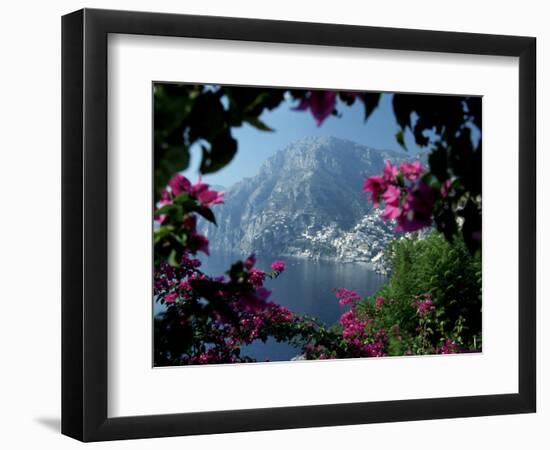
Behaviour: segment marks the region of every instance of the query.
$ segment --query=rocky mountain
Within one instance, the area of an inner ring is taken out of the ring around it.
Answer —
[[[384,267],[382,255],[387,243],[394,238],[393,225],[385,222],[379,218],[380,210],[375,210],[362,189],[364,177],[382,172],[385,159],[394,162],[406,160],[405,152],[380,151],[345,140],[334,138],[309,137],[294,142],[268,159],[255,177],[244,179],[225,191],[225,204],[216,208],[217,226],[207,225],[205,231],[212,249],[242,253],[263,253],[271,255],[337,259],[345,261],[363,261],[372,263],[378,270],[383,271]]]

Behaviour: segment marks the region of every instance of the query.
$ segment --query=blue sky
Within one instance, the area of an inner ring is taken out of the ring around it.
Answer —
[[[285,148],[289,142],[308,136],[332,136],[351,140],[378,149],[386,149],[403,151],[395,139],[395,135],[398,130],[391,104],[392,94],[383,94],[379,105],[366,122],[364,120],[364,108],[362,103],[358,101],[351,107],[338,103],[338,109],[342,117],[330,116],[318,127],[309,111],[292,111],[295,104],[288,101],[283,102],[277,109],[262,114],[261,120],[276,131],[272,132],[260,131],[247,124],[231,130],[238,143],[238,152],[232,162],[219,172],[203,177],[205,182],[228,187],[246,177],[255,176],[263,162],[280,149]],[[190,168],[183,173],[192,181],[196,181],[200,159],[200,149],[193,148]],[[404,137],[409,152],[415,153],[418,149],[410,132]]]

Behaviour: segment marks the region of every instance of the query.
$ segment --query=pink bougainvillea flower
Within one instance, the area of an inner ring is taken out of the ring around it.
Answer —
[[[280,273],[284,271],[285,267],[285,262],[280,260],[275,260],[271,265],[272,270]]]
[[[258,315],[252,315],[254,316],[247,315],[240,320],[239,323],[242,333],[243,331],[246,335],[243,340],[246,343],[250,343],[257,338],[261,330],[265,323],[264,318]],[[262,305],[260,309],[254,308],[250,309],[251,314],[261,314],[261,309],[264,309],[265,305]]]
[[[161,207],[172,203],[169,192],[165,190],[164,189],[161,193],[161,197],[159,203],[158,202],[159,207]]]
[[[163,225],[162,224],[166,219],[167,216],[165,214],[161,214],[159,215],[155,215],[154,218],[154,222],[159,225]]]
[[[411,163],[405,162],[401,163],[400,170],[404,177],[410,180],[415,180],[419,177],[423,170],[422,165],[420,161],[416,161]]]
[[[374,206],[378,208],[379,202],[380,194],[386,190],[387,186],[386,182],[384,181],[383,177],[379,176],[371,176],[366,178],[363,186],[363,191],[371,194],[370,199]]]
[[[193,196],[198,197],[198,195],[208,190],[209,186],[208,184],[202,182],[202,178],[203,177],[199,176],[197,183],[193,184],[189,189],[189,193]]]
[[[401,190],[397,187],[391,184],[381,196],[382,200],[384,200],[385,204],[388,205],[394,206],[398,206],[400,202]]]
[[[390,204],[386,204],[384,211],[381,213],[381,217],[385,220],[394,220],[398,218],[402,213],[401,209],[397,206],[394,206]]]
[[[385,348],[388,342],[388,336],[385,330],[382,328],[376,332],[373,341],[361,346],[361,350],[364,355],[371,357],[379,357],[386,356]]]
[[[438,353],[445,354],[459,353],[461,350],[460,346],[452,340],[451,339],[447,339],[442,346],[438,349]]]
[[[171,292],[165,296],[165,303],[168,304],[175,302],[178,297],[178,294],[175,292]]]
[[[219,192],[212,190],[202,190],[198,195],[198,199],[203,207],[207,207],[218,204],[222,203],[224,198],[224,192]]]
[[[384,297],[380,296],[377,296],[375,300],[375,307],[378,311],[379,310],[384,306],[385,301]]]
[[[186,269],[194,269],[200,267],[202,264],[200,260],[198,259],[193,258],[189,258],[188,254],[184,253],[181,258],[180,263],[181,266]]]
[[[196,216],[192,215],[184,218],[183,222],[183,226],[188,229],[191,234],[195,234],[196,232],[196,226],[197,220]]]
[[[451,179],[449,179],[447,180],[441,184],[440,190],[440,194],[442,198],[443,198],[447,197],[452,183]]]
[[[398,218],[401,214],[400,204],[401,190],[394,185],[390,185],[387,189],[381,196],[385,203],[385,208],[381,216],[384,220],[394,220]]]
[[[269,297],[271,294],[273,292],[263,287],[259,287],[261,288],[256,289],[255,295],[260,301],[265,302]]]
[[[266,316],[272,323],[276,323],[278,324],[287,322],[291,322],[294,318],[293,314],[290,310],[285,307],[273,302],[268,302],[266,310]]]
[[[256,258],[254,254],[249,255],[244,261],[244,267],[248,270],[249,270],[254,266],[256,262]]]
[[[191,188],[191,184],[189,180],[184,176],[178,173],[178,174],[174,175],[170,181],[169,180],[169,185],[171,189],[172,195],[177,196],[184,192],[189,192]]]
[[[388,220],[393,220],[398,218],[401,213],[400,204],[401,190],[394,185],[390,185],[387,189],[381,196],[385,203],[385,210],[381,215],[383,219]]]
[[[259,313],[263,311],[266,307],[266,302],[272,292],[264,287],[258,287],[254,292],[247,293],[240,298],[239,304],[242,309],[247,312],[255,313]]]
[[[170,193],[165,190],[164,189],[161,193],[161,197],[157,205],[158,208],[161,208],[172,203],[172,201],[170,197]],[[167,214],[161,214],[159,215],[155,215],[154,219],[157,223],[162,224],[165,220],[167,216],[165,215]]]
[[[197,183],[193,184],[184,176],[178,173],[172,177],[169,183],[172,196],[176,197],[184,192],[188,193],[191,197],[198,199],[202,206],[207,207],[217,204],[222,203],[224,196],[223,192],[219,192],[209,189],[209,184],[203,183],[200,176]],[[163,202],[167,202],[171,203],[170,195],[167,191],[163,191],[160,204],[163,205]]]
[[[419,212],[427,214],[431,214],[432,209],[435,201],[435,193],[432,187],[425,183],[421,182],[412,190],[411,195],[411,200],[410,200],[412,209],[416,212]]]
[[[396,231],[412,232],[430,226],[432,222],[432,212],[438,192],[429,185],[420,179],[423,169],[420,161],[408,162],[401,163],[400,170],[405,182],[404,187],[402,178],[398,180],[399,171],[397,166],[386,160],[382,176],[370,176],[364,181],[363,191],[371,194],[370,199],[376,208],[381,200],[385,202],[385,208],[381,215],[384,220],[397,220]],[[446,181],[441,188],[441,196],[447,195],[447,190],[451,185]]]
[[[433,301],[429,298],[425,300],[418,300],[416,303],[417,310],[416,311],[417,315],[421,317],[436,309],[433,303]]]
[[[435,201],[435,196],[434,189],[425,183],[421,182],[414,188],[409,191],[402,208],[402,213],[398,219],[397,231],[413,232],[432,225],[432,212]]]
[[[191,292],[192,290],[192,289],[191,285],[187,279],[185,279],[180,281],[179,287],[182,291],[186,291]]]
[[[398,173],[398,169],[396,165],[392,165],[390,161],[385,161],[384,169],[383,173],[383,177],[386,182],[392,184],[396,182],[396,178]]]
[[[196,234],[191,237],[192,242],[196,245],[197,249],[197,251],[201,251],[207,255],[209,255],[209,243],[208,239],[204,236],[199,234]]]
[[[262,286],[265,279],[265,272],[259,269],[253,268],[249,270],[249,282],[253,285],[258,287]]]
[[[355,315],[355,309],[351,309],[340,316],[340,323],[342,326],[342,337],[347,341],[348,345],[352,345],[354,347],[362,347],[362,340],[365,336],[366,326],[373,321],[371,319],[361,320]]]
[[[380,329],[376,334],[374,338],[374,341],[367,344],[362,349],[363,353],[370,357],[379,357],[386,356],[385,348],[388,341],[388,337],[386,332],[384,329]]]
[[[293,110],[300,111],[310,110],[318,126],[320,126],[323,122],[334,110],[336,103],[337,92],[333,91],[311,91],[306,97],[302,98],[298,106]]]
[[[356,292],[355,291],[344,288],[339,288],[335,290],[335,294],[341,305],[345,305],[351,303],[357,302],[361,299],[360,295]]]

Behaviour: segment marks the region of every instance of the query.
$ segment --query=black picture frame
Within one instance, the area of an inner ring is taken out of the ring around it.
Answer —
[[[536,412],[536,205],[536,38],[528,37],[447,32],[233,18],[84,9],[62,17],[62,433],[83,441],[92,441],[342,425]],[[108,385],[107,378],[107,213],[107,37],[109,33],[200,38],[451,53],[512,56],[519,58],[519,289],[519,393],[508,394],[271,408],[109,418],[107,414]]]

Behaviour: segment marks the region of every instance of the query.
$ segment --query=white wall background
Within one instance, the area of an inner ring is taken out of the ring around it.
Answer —
[[[550,225],[547,206],[543,202],[550,197],[550,182],[543,180],[543,169],[550,170],[550,158],[543,150],[545,141],[550,142],[544,130],[544,108],[550,105],[547,88],[550,82],[550,31],[544,2],[534,0],[486,2],[464,0],[447,4],[436,0],[364,2],[350,0],[303,2],[280,0],[276,2],[207,0],[199,3],[167,0],[55,1],[45,2],[21,0],[3,4],[0,20],[0,90],[0,196],[3,214],[0,224],[0,300],[5,304],[0,319],[0,446],[9,449],[40,447],[66,449],[83,445],[59,434],[60,394],[60,15],[83,7],[147,10],[196,14],[235,16],[507,34],[529,35],[538,37],[538,131],[539,167],[538,213],[539,217],[538,308],[539,413],[532,415],[510,416],[236,434],[94,444],[94,448],[179,448],[183,447],[236,449],[261,447],[266,449],[295,448],[301,445],[330,450],[343,446],[421,449],[508,448],[547,448],[550,444],[550,390],[544,381],[550,377],[550,358],[548,354],[550,309],[545,302],[550,286],[546,273],[550,267],[550,258],[542,253],[550,250],[550,239],[541,232]]]

